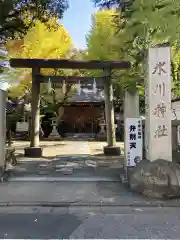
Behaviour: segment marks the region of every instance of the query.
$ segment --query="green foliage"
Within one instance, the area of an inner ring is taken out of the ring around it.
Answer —
[[[145,53],[147,48],[151,45],[162,43],[170,42],[179,41],[180,37],[180,28],[179,23],[180,17],[180,6],[178,1],[164,0],[99,0],[94,0],[95,3],[103,7],[115,7],[119,12],[120,10],[119,18],[116,17],[116,25],[120,33],[119,38],[122,43],[120,47],[122,52],[124,52],[124,57],[132,60],[134,66],[138,66],[144,59]]]
[[[8,37],[17,37],[17,35],[21,37],[25,34],[26,34],[29,28],[33,26],[35,21],[39,20],[43,22],[48,22],[50,17],[52,16],[56,16],[61,19],[63,13],[67,8],[68,7],[67,0],[35,0],[37,1],[31,0],[0,0],[0,33],[1,37],[6,39]]]
[[[131,86],[133,86],[134,82],[140,78],[144,78],[144,67],[146,52],[149,46],[158,44],[171,43],[172,47],[172,82],[173,96],[178,96],[180,93],[180,56],[179,48],[180,44],[180,27],[179,23],[180,17],[180,6],[179,1],[163,0],[93,0],[94,3],[101,8],[115,8],[120,14],[114,18],[119,35],[118,34],[119,42],[119,50],[123,55],[123,59],[131,61],[132,65],[131,71],[121,72],[120,79],[126,82]],[[141,89],[141,95],[143,92],[143,86],[139,86]]]
[[[117,59],[119,58],[117,50],[118,45],[117,44],[117,37],[115,36],[116,32],[116,27],[112,20],[116,14],[116,12],[112,10],[104,10],[96,13],[92,16],[92,25],[90,30],[86,38],[88,50],[88,55],[89,59],[104,60],[112,60]]]
[[[119,1],[121,0],[92,0],[95,4],[97,6],[101,8],[108,8],[108,9],[112,7],[117,6],[119,4],[121,3],[119,2],[123,2],[123,0]]]
[[[116,26],[113,21],[115,15],[116,16],[117,15],[116,11],[112,10],[101,10],[103,11],[96,12],[92,17],[92,23],[91,28],[89,32],[86,37],[87,47],[88,55],[87,53],[87,57],[89,60],[93,60],[92,59],[105,61],[106,60],[117,60],[121,58],[119,54],[119,40],[117,36],[116,35]],[[102,76],[102,72],[97,70],[98,71],[89,71],[88,75],[93,76]],[[117,76],[113,79],[117,80]],[[121,89],[117,85],[117,89]],[[114,81],[115,84],[118,81]]]
[[[87,36],[88,57],[89,59],[106,60],[115,60],[124,59],[125,57],[124,51],[122,50],[123,46],[123,42],[122,42],[120,37],[120,33],[117,33],[117,28],[114,19],[120,16],[115,10],[104,10],[98,12],[93,15],[92,20],[92,25],[88,35]],[[113,71],[112,76],[114,87],[114,93],[116,101],[121,101],[123,97],[124,93],[124,88],[131,86],[135,87],[136,83],[133,79],[137,80],[137,75],[140,73],[132,72],[132,68],[131,71],[124,70],[118,71]],[[96,75],[101,75],[102,77],[102,72],[96,72]]]

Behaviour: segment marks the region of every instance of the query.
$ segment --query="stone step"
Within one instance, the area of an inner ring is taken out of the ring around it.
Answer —
[[[8,182],[121,182],[121,181],[120,177],[119,180],[117,177],[117,179],[109,177],[71,177],[73,176],[67,177],[60,177],[40,176],[29,176],[23,177],[13,176],[8,178]]]

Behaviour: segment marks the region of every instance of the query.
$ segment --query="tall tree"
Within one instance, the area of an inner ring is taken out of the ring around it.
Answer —
[[[69,34],[61,24],[59,24],[59,20],[55,17],[48,21],[48,28],[46,24],[45,24],[37,20],[35,24],[27,33],[24,38],[20,39],[12,40],[7,41],[7,47],[8,53],[10,57],[29,58],[66,58],[69,54],[72,49],[72,43],[71,38]],[[20,70],[19,80],[20,86],[18,87],[22,90],[22,94],[25,89],[30,89],[32,76],[30,70]],[[45,74],[55,74],[58,72],[53,69],[44,69],[43,72]],[[56,39],[56,41],[53,40]],[[17,84],[17,79],[16,82]]]
[[[116,23],[112,20],[119,15],[116,10],[105,9],[107,10],[102,10],[95,13],[92,17],[92,25],[90,30],[86,37],[88,54],[87,55],[89,59],[106,60],[118,60],[123,58],[123,54],[120,50],[120,46],[122,46],[122,43],[118,32],[117,34],[117,29],[115,24]],[[113,71],[112,77],[114,86],[114,93],[116,100],[122,100],[123,96],[123,90],[126,84],[128,80],[129,79],[120,77],[120,72],[118,71]],[[98,75],[102,75],[101,71],[94,74]]]
[[[67,0],[0,0],[0,72],[2,73],[10,70],[4,67],[5,63],[8,59],[5,51],[4,45],[6,41],[10,38],[12,39],[23,38],[30,28],[34,26],[36,20],[40,20],[41,22],[46,23],[48,27],[53,27],[49,25],[49,19],[53,16],[60,18],[62,17],[63,13],[67,8],[68,4]]]
[[[119,38],[123,44],[121,47],[121,52],[124,52],[124,58],[131,61],[133,66],[132,73],[127,77],[137,78],[139,73],[140,77],[144,78],[144,68],[143,64],[146,53],[147,48],[152,45],[169,42],[172,46],[172,76],[173,82],[172,82],[174,94],[177,95],[180,89],[179,87],[180,77],[179,79],[180,73],[179,61],[180,31],[179,23],[180,17],[180,6],[178,1],[164,0],[153,0],[149,1],[145,0],[93,0],[94,3],[103,8],[116,8],[120,13],[119,18],[115,18],[116,26],[120,33]]]
[[[73,48],[71,38],[69,34],[63,26],[64,25],[59,24],[59,20],[55,17],[49,20],[46,24],[37,20],[32,28],[31,27],[23,39],[9,40],[7,43],[7,49],[10,57],[29,58],[42,58],[46,59],[55,58],[59,59],[61,58],[82,59],[85,54],[84,51],[79,51]],[[50,107],[53,111],[57,113],[59,106],[66,102],[69,97],[77,91],[78,85],[68,85],[61,87],[56,88],[50,81],[48,84],[41,84],[41,100],[42,106]],[[31,95],[31,84],[32,76],[30,70],[21,70],[17,73],[19,74],[19,79],[15,79],[11,82],[19,82],[19,86],[14,86],[10,88],[9,95],[13,97],[21,96],[21,98],[28,99],[25,95]],[[69,70],[63,71],[60,69],[42,69],[42,73],[46,75],[82,75],[85,73],[81,70]]]
[[[164,0],[154,0],[150,1],[144,0],[93,0],[98,6],[103,7],[114,7],[120,12],[119,19],[116,18],[116,25],[121,33],[120,37],[124,44],[123,49],[127,56],[131,56],[136,58],[136,62],[142,61],[144,56],[145,49],[151,44],[155,44],[159,43],[179,41],[180,37],[180,29],[179,25],[180,15],[180,6],[178,1]]]
[[[117,37],[115,36],[116,32],[116,27],[112,20],[116,14],[116,12],[112,10],[102,10],[104,11],[99,11],[92,15],[92,23],[91,28],[89,32],[86,37],[88,52],[88,56],[90,59],[105,60],[111,60],[118,59],[119,55],[117,51]]]

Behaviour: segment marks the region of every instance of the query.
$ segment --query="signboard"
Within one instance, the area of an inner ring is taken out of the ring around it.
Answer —
[[[141,118],[127,118],[125,122],[125,133],[126,145],[125,149],[126,161],[126,165],[127,167],[131,167],[136,166],[137,163],[142,160],[142,155],[143,157],[142,151],[143,147],[142,134],[142,122]]]

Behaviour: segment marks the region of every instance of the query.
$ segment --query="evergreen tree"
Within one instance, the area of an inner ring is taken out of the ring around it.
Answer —
[[[123,55],[123,59],[130,60],[132,64],[132,68],[129,72],[125,71],[123,74],[121,73],[120,79],[125,81],[129,81],[131,88],[136,84],[136,80],[144,78],[144,67],[146,52],[148,48],[152,45],[161,44],[165,44],[170,43],[172,46],[172,88],[174,97],[180,95],[180,77],[180,63],[179,59],[180,53],[179,49],[180,43],[180,27],[179,23],[180,19],[180,6],[179,1],[163,0],[93,0],[94,3],[101,8],[114,8],[120,13],[118,19],[117,16],[114,20],[116,24],[117,29],[119,32],[119,50]],[[141,87],[140,91],[143,95],[143,87]]]
[[[109,8],[109,7],[116,8],[119,13],[120,11],[119,17],[115,19],[116,25],[120,33],[119,36],[119,41],[124,44],[120,44],[119,49],[124,54],[123,58],[132,62],[133,70],[132,72],[136,72],[137,74],[130,75],[133,77],[136,76],[144,77],[143,69],[143,64],[145,59],[146,51],[149,46],[157,44],[170,43],[176,46],[173,51],[178,50],[180,45],[180,27],[179,23],[180,19],[180,6],[179,1],[163,0],[93,0],[95,4],[100,7]],[[173,53],[174,57],[177,54]]]

